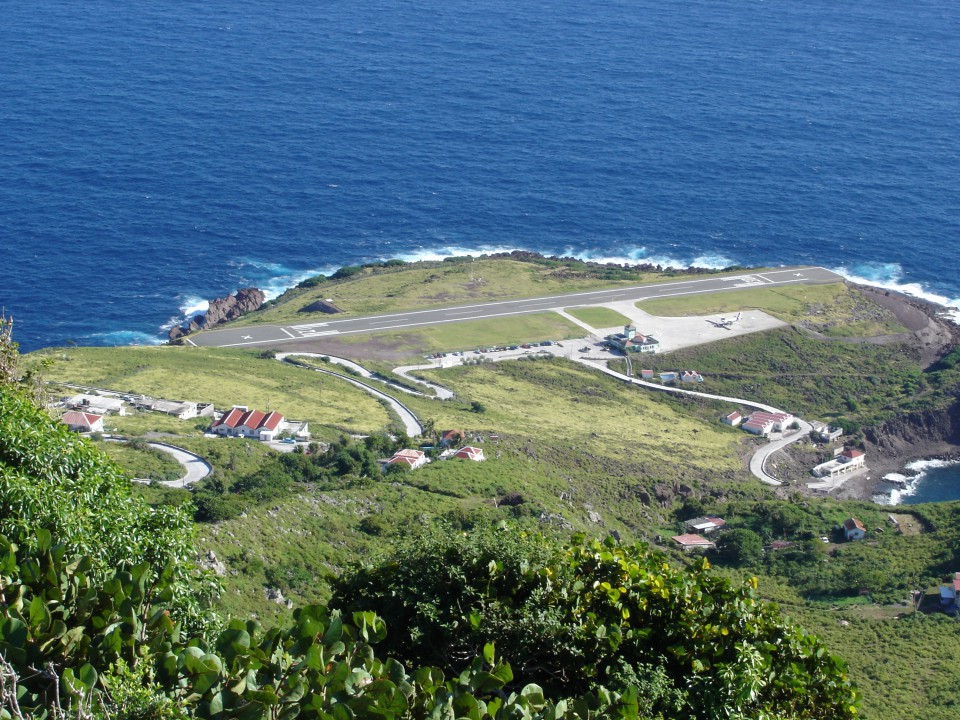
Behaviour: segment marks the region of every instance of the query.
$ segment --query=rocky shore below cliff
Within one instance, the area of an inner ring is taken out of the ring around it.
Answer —
[[[233,320],[261,308],[266,300],[264,292],[257,288],[241,288],[236,294],[211,300],[206,313],[196,315],[188,322],[180,326],[176,326],[169,331],[168,335],[170,342],[177,342],[187,335],[205,329],[209,329]]]

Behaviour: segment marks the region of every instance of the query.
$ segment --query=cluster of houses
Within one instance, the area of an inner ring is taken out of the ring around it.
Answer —
[[[110,396],[82,394],[63,400],[61,406],[71,409],[59,418],[72,431],[84,433],[104,432],[104,417],[113,414],[124,416],[131,407],[138,410],[162,413],[183,420],[200,417],[213,417],[210,432],[223,437],[242,437],[271,442],[283,433],[299,440],[308,440],[310,436],[307,422],[288,420],[278,412],[264,412],[238,405],[218,417],[212,404],[157,399],[144,396]]]
[[[61,418],[61,422],[74,431],[90,433],[104,431],[104,417],[111,415],[125,416],[131,408],[143,411],[159,412],[183,420],[214,415],[214,408],[213,404],[156,399],[141,395],[137,396],[125,395],[98,395],[82,393],[62,400],[56,406],[69,409]]]
[[[430,459],[424,451],[412,449],[403,449],[398,451],[390,458],[382,463],[385,470],[392,465],[403,465],[412,470],[417,469],[428,463]],[[439,460],[456,459],[461,459],[476,462],[482,462],[486,460],[483,449],[471,446],[465,446],[457,449],[448,449],[439,455]]]
[[[651,381],[658,375],[661,382],[702,383],[703,379],[702,375],[694,370],[668,371],[657,373],[650,369],[641,369],[641,379]]]
[[[702,551],[715,549],[715,543],[704,536],[717,532],[724,528],[726,524],[725,520],[717,516],[710,515],[692,519],[684,522],[684,528],[687,532],[670,538],[683,550],[688,551],[698,550]]]
[[[623,332],[609,335],[605,338],[607,346],[626,354],[643,353],[650,354],[659,352],[660,342],[651,336],[639,333],[634,325],[630,324],[624,326]]]

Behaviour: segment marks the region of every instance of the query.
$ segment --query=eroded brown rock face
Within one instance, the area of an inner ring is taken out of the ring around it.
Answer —
[[[209,329],[259,309],[266,300],[264,292],[256,288],[242,288],[234,295],[212,300],[205,315],[197,315],[188,324],[172,328],[168,335],[171,341],[175,341],[184,336],[202,329]]]

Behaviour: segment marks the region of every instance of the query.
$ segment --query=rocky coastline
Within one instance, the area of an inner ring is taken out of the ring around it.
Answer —
[[[264,292],[257,288],[250,288],[239,289],[236,294],[211,300],[206,313],[196,315],[185,324],[176,326],[169,331],[168,338],[173,343],[178,343],[184,337],[192,333],[205,329],[209,329],[236,319],[248,313],[258,310],[265,303],[266,299]]]

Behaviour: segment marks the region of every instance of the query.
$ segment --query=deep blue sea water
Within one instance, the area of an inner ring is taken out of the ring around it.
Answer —
[[[159,343],[164,329],[201,301],[252,283],[276,293],[310,273],[370,259],[427,257],[518,248],[595,258],[703,265],[816,263],[960,307],[960,5],[954,0],[836,2],[832,0],[608,0],[602,3],[532,0],[325,0],[319,2],[86,0],[0,1],[0,303],[16,317],[16,335],[25,350],[72,341],[82,344]]]

